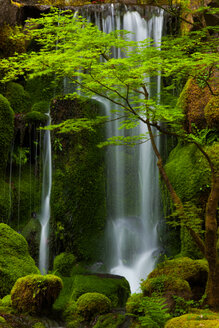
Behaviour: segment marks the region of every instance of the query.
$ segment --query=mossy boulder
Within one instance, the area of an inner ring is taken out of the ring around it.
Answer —
[[[78,314],[82,316],[85,320],[90,320],[98,314],[108,313],[111,309],[111,302],[109,298],[104,295],[100,293],[85,293],[78,298],[77,303],[77,310]]]
[[[210,169],[207,161],[195,145],[191,144],[179,144],[173,149],[168,158],[165,168],[169,178],[175,189],[180,198],[185,202],[197,197],[205,190],[203,189],[209,188],[210,182]]]
[[[170,320],[166,323],[165,328],[196,328],[200,327],[201,328],[219,328],[219,315],[215,313],[215,314],[210,312],[200,312],[199,314],[191,313],[183,315],[179,317],[174,318]]]
[[[167,293],[171,293],[175,295],[182,296],[186,295],[186,298],[191,297],[191,289],[188,282],[187,281],[177,277],[174,277],[166,275],[162,275],[149,279],[147,279],[141,286],[145,296],[150,296],[154,293],[161,294],[159,295],[164,295]]]
[[[38,124],[42,123],[41,124],[45,125],[48,119],[48,116],[46,114],[36,111],[32,111],[28,113],[27,113],[25,117],[25,121],[28,123],[33,124],[33,123]]]
[[[15,284],[11,292],[12,306],[16,309],[21,312],[27,312],[33,314],[39,314],[48,313],[52,308],[54,302],[58,296],[63,286],[62,281],[60,278],[54,275],[44,275],[46,276],[38,275],[28,275],[18,279]]]
[[[179,97],[177,106],[181,107],[183,112],[186,114],[185,126],[188,132],[191,132],[193,124],[200,129],[206,128],[206,121],[204,113],[204,109],[211,97],[210,89],[206,86],[203,87],[200,83],[192,78],[190,78],[187,82],[184,88]]]
[[[23,87],[21,84],[13,82],[9,82],[11,83],[8,83],[5,95],[8,100],[9,100],[10,104],[13,109],[15,113],[26,113],[30,111],[31,107],[31,101],[30,97],[28,93]]]
[[[206,106],[205,106],[204,111],[206,122],[207,120],[207,125],[211,128],[218,128],[219,124],[219,96],[216,96],[211,98]]]
[[[9,102],[4,96],[0,94],[0,171],[2,175],[4,171],[5,172],[6,165],[8,157],[9,147],[10,147],[13,136],[14,128],[14,114]]]
[[[36,112],[34,111],[42,113],[45,113],[43,114],[48,113],[49,107],[50,105],[48,101],[41,100],[43,101],[39,101],[35,103],[34,104],[31,109],[32,112]]]
[[[67,276],[71,276],[74,265],[75,265],[76,259],[74,255],[70,253],[64,252],[55,257],[53,266],[53,270],[60,275],[65,277]]]
[[[25,276],[32,273],[39,273],[38,269],[35,265],[34,260],[30,256],[28,250],[28,245],[26,241],[23,236],[19,234],[6,224],[2,223],[0,225],[0,297],[10,294],[11,289],[18,278]]]
[[[146,280],[142,282],[141,287],[144,295],[149,295],[154,291],[160,291],[165,294],[166,293],[174,294],[179,296],[184,297],[190,298],[191,296],[195,299],[199,299],[204,293],[208,275],[208,266],[206,260],[193,260],[189,258],[179,258],[172,260],[168,260],[158,265],[158,267],[151,272]],[[171,278],[172,280],[172,287],[171,284]]]
[[[75,276],[73,285],[72,300],[76,300],[83,294],[88,293],[93,293],[95,292],[103,294],[108,297],[111,301],[113,307],[121,307],[125,306],[127,300],[130,294],[130,287],[128,281],[124,277],[105,274],[98,274],[94,275],[79,275]]]

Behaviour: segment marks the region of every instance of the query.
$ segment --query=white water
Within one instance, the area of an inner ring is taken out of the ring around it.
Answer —
[[[43,173],[42,192],[41,207],[41,211],[39,219],[41,224],[41,235],[40,239],[39,260],[39,268],[42,274],[47,273],[48,269],[49,248],[48,245],[49,230],[50,208],[50,199],[52,183],[52,163],[51,148],[51,144],[50,131],[46,130],[44,135],[43,146]],[[48,112],[48,126],[51,120]]]
[[[121,275],[126,277],[130,284],[132,292],[136,292],[139,286],[140,280],[148,275],[153,269],[155,262],[155,254],[159,247],[156,227],[161,215],[160,210],[158,171],[156,166],[156,162],[150,142],[141,145],[130,148],[123,146],[115,146],[107,150],[107,197],[108,219],[107,233],[109,269],[111,273]],[[147,38],[153,38],[157,45],[161,39],[163,23],[163,11],[157,8],[148,7],[145,10],[143,19],[137,11],[130,11],[126,9],[124,15],[112,4],[107,7],[109,13],[99,12],[95,12],[95,23],[100,28],[107,33],[114,29],[125,29],[135,33],[130,37],[136,41],[141,41]],[[106,133],[107,137],[121,135],[125,131],[118,130],[119,122],[118,120],[113,124],[107,124],[107,129]],[[134,135],[146,132],[146,127],[143,123],[132,132]],[[156,82],[156,90],[149,90],[149,92],[157,93],[159,102],[159,97],[161,82],[159,77]],[[108,101],[104,100],[107,115],[111,115],[112,106]],[[119,53],[114,51],[113,56],[119,57]]]

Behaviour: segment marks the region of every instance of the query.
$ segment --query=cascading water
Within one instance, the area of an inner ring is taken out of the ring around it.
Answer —
[[[50,199],[52,183],[52,165],[51,144],[50,131],[46,130],[44,135],[43,146],[43,177],[42,188],[41,211],[39,219],[41,224],[40,250],[39,248],[39,268],[42,274],[47,273],[48,269],[49,248],[48,245],[49,228],[50,210]],[[49,125],[52,121],[48,112],[48,120],[47,124]]]
[[[132,293],[137,290],[141,278],[146,278],[153,268],[155,261],[154,255],[159,248],[156,227],[161,216],[160,207],[158,173],[156,166],[156,162],[150,142],[130,148],[123,146],[115,146],[107,150],[106,160],[107,164],[107,197],[108,219],[107,231],[109,268],[111,273],[122,275],[126,277],[130,284]],[[102,10],[95,12],[94,18],[90,17],[98,27],[107,33],[115,29],[125,29],[132,32],[131,39],[137,41],[141,41],[147,38],[152,38],[158,47],[162,36],[163,18],[163,11],[155,7],[147,7],[143,9],[139,7],[142,15],[137,11],[128,9],[123,7],[124,15],[118,8],[111,4],[107,11],[102,6]],[[107,137],[122,135],[122,131],[118,129],[119,125],[119,121],[115,119],[114,124],[108,124],[106,133]],[[139,127],[132,131],[134,135],[147,132],[146,127],[142,122]],[[110,110],[115,109],[106,99],[104,102],[107,115],[112,115]],[[149,90],[149,93],[154,92],[159,95],[161,82],[159,76],[156,82],[156,90]],[[121,55],[117,52],[113,51],[113,56],[118,57]],[[85,14],[89,18],[89,12]]]

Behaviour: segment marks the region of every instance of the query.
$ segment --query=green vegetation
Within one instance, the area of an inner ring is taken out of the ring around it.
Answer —
[[[56,249],[63,250],[74,253],[78,261],[86,261],[86,263],[102,260],[103,254],[103,248],[99,246],[103,244],[106,215],[105,170],[103,150],[97,149],[97,144],[103,140],[103,131],[101,126],[92,131],[88,131],[84,130],[79,133],[53,135],[52,141],[53,145],[53,161],[55,168],[53,175],[53,185],[51,199],[52,209],[51,207],[55,244],[55,252],[57,253]],[[52,102],[51,111],[52,119],[54,123],[59,123],[67,118],[71,122],[74,116],[84,120],[100,115],[101,107],[99,102],[82,97],[75,96],[71,97],[68,95],[64,97],[58,97]]]
[[[198,327],[209,328],[218,328],[219,326],[219,321],[218,323],[219,318],[218,314],[210,312],[205,310],[206,311],[201,311],[197,314],[193,313],[186,314],[176,318],[169,320],[165,326],[165,328],[194,328]]]
[[[8,158],[8,154],[9,148],[10,147],[13,135],[14,122],[14,114],[12,109],[8,101],[4,96],[0,94],[0,170],[2,178],[4,173],[5,172],[6,164]]]
[[[63,285],[62,280],[58,277],[54,275],[44,275],[46,276],[38,275],[28,275],[17,280],[11,292],[12,306],[21,312],[27,312],[33,314],[37,314],[50,313],[51,309],[54,302],[58,296]]]
[[[28,113],[27,113],[25,117],[25,121],[29,123],[39,123],[37,124],[42,123],[44,126],[48,119],[48,116],[43,113],[36,111],[32,111]]]
[[[98,316],[97,322],[94,326],[94,328],[116,328],[125,323],[126,316],[122,314],[110,313],[106,313],[108,314],[105,314]]]
[[[160,297],[145,297],[141,294],[134,294],[128,299],[126,307],[127,312],[135,316],[136,318],[136,323],[140,323],[140,327],[163,328],[166,322],[170,317],[168,310],[165,303],[165,299]]]
[[[31,107],[31,100],[29,95],[27,91],[25,91],[22,85],[14,82],[10,82],[7,86],[5,95],[9,101],[11,106],[13,109],[15,113],[25,113],[30,111]]]
[[[109,298],[102,294],[98,293],[85,293],[78,298],[77,303],[77,311],[83,318],[87,320],[91,320],[95,315],[110,312],[111,308],[111,302]]]
[[[65,277],[69,277],[72,275],[72,271],[73,267],[75,264],[76,260],[74,255],[70,253],[62,253],[55,257],[53,266],[53,270],[58,274]]]
[[[34,261],[30,256],[28,252],[28,246],[26,241],[23,236],[22,236],[16,232],[11,228],[5,224],[1,223],[0,226],[0,297],[4,297],[10,293],[11,289],[18,278],[25,276],[32,273],[38,273],[39,271],[35,265]]]
[[[82,294],[89,293],[93,293],[95,292],[103,294],[108,297],[111,301],[113,307],[120,307],[124,306],[129,295],[130,291],[129,284],[125,278],[115,278],[109,277],[102,275],[103,276],[93,275],[77,275],[74,280],[72,296],[72,300],[77,300]]]

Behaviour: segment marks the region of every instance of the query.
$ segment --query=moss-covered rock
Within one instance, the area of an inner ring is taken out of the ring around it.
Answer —
[[[219,124],[219,96],[214,96],[216,97],[212,97],[207,104],[204,109],[205,118],[207,122],[207,125],[211,128],[218,128]]]
[[[180,95],[177,105],[181,107],[183,111],[186,115],[186,120],[185,124],[188,131],[191,132],[193,124],[200,129],[206,128],[206,122],[204,113],[204,109],[211,97],[211,94],[209,89],[207,86],[203,87],[196,81],[194,79],[190,78],[187,82],[183,90]]]
[[[172,260],[168,260],[158,265],[158,267],[151,272],[146,280],[142,282],[141,287],[144,295],[147,295],[154,291],[160,291],[165,294],[169,292],[178,296],[188,298],[192,296],[195,299],[199,299],[204,293],[207,280],[208,272],[208,266],[206,260],[193,260],[189,258],[180,258]],[[173,283],[171,284],[171,278]]]
[[[44,275],[46,276],[38,275],[28,275],[17,280],[11,292],[12,306],[21,312],[26,312],[34,314],[39,314],[48,313],[51,309],[54,302],[58,296],[62,287],[62,280],[58,277],[54,275]]]
[[[104,295],[100,293],[85,293],[78,298],[77,303],[77,311],[81,316],[87,320],[91,319],[98,314],[108,313],[111,309],[111,302],[109,298]]]
[[[166,323],[165,328],[199,328],[197,327],[204,328],[219,328],[219,315],[215,313],[216,314],[214,314],[209,311],[210,312],[205,312],[198,314],[191,313],[183,315],[179,317],[174,318],[170,320]]]
[[[18,278],[25,276],[32,273],[39,273],[38,269],[35,265],[34,260],[30,256],[28,250],[28,245],[24,237],[19,234],[7,225],[2,223],[0,225],[0,297],[4,297],[10,293],[11,289]]]
[[[15,113],[27,113],[31,108],[31,102],[30,97],[27,91],[25,90],[24,89],[22,85],[14,82],[9,82],[11,83],[8,83],[5,95],[9,101]]]
[[[17,26],[12,26],[8,24],[3,24],[5,25],[1,26],[0,33],[0,57],[2,58],[11,56],[15,53],[13,52],[20,53],[25,51],[25,41],[20,37],[21,38],[18,37],[19,33],[19,27]],[[2,10],[4,11],[4,10],[1,5]],[[4,21],[5,22],[6,21],[5,16]]]
[[[204,205],[207,199],[210,188],[211,178],[211,172],[207,161],[194,144],[181,144],[179,143],[171,152],[165,166],[165,169],[170,180],[176,192],[184,204],[184,208],[190,221],[190,225],[197,231],[202,231],[202,223],[200,218],[204,218]],[[200,252],[193,241],[186,229],[182,225],[181,230],[181,256],[188,256],[192,258],[200,258],[201,256]],[[162,187],[162,200],[167,213],[167,207],[169,210],[169,215],[174,210],[168,193],[164,184]]]
[[[94,275],[76,275],[74,281],[73,286],[72,299],[77,300],[81,295],[89,292],[91,293],[95,292],[103,294],[108,297],[111,301],[113,307],[120,307],[125,306],[127,300],[130,294],[130,289],[128,281],[123,277],[104,274]]]
[[[200,195],[204,189],[209,188],[210,180],[210,169],[208,165],[207,161],[194,144],[188,144],[184,145],[179,143],[173,150],[170,154],[165,167],[167,174],[177,193],[183,202],[190,201],[194,198],[198,198],[198,195]]]
[[[141,284],[141,288],[145,296],[150,296],[154,293],[162,295],[164,295],[169,292],[170,292],[175,295],[182,296],[186,295],[187,296],[189,295],[191,298],[191,289],[188,282],[185,280],[179,278],[166,275],[161,275],[156,277],[148,279],[143,283]]]
[[[35,103],[34,104],[31,109],[32,113],[33,112],[37,111],[36,112],[44,113],[44,114],[48,112],[50,104],[49,101],[48,101],[43,100],[39,101]]]
[[[90,131],[84,130],[78,133],[52,135],[53,161],[55,168],[53,171],[53,185],[51,197],[51,209],[54,235],[53,241],[54,253],[60,253],[66,250],[75,254],[78,261],[84,261],[88,262],[103,261],[104,236],[106,217],[106,197],[104,155],[103,150],[98,149],[97,144],[103,140],[103,132],[102,127],[97,127],[95,131]],[[100,104],[96,101],[83,98],[65,96],[53,100],[51,108],[52,123],[57,124],[67,119],[84,117],[91,118],[101,114]]]
[[[60,275],[65,277],[67,276],[71,276],[73,267],[75,265],[76,259],[74,255],[73,254],[65,252],[60,254],[55,257],[53,266],[53,270]]]
[[[25,121],[28,123],[33,124],[33,123],[40,124],[41,122],[44,126],[48,119],[48,116],[45,114],[38,111],[32,111],[28,113],[27,113],[25,117]]]
[[[0,170],[2,177],[4,173],[8,157],[9,146],[10,147],[13,135],[14,127],[14,114],[12,109],[8,101],[4,96],[0,94]]]

